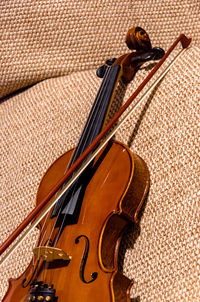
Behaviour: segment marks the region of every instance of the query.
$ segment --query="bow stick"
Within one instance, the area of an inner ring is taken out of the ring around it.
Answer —
[[[127,101],[103,129],[100,133],[89,146],[80,156],[73,165],[68,169],[64,175],[55,185],[50,191],[43,199],[38,206],[34,208],[31,212],[25,219],[17,228],[6,240],[0,247],[0,256],[10,245],[37,215],[39,215],[28,228],[21,238],[11,247],[7,254],[2,257],[0,264],[2,264],[9,256],[27,236],[30,232],[42,219],[50,210],[89,164],[94,158],[102,149],[109,140],[113,137],[116,132],[127,119],[146,96],[149,92],[153,90],[166,74],[179,57],[186,49],[191,43],[191,38],[187,38],[184,34],[181,34],[175,41],[165,54],[160,60],[149,74]],[[109,134],[104,140],[104,141],[100,143],[102,139],[111,128],[125,111],[149,81],[164,62],[177,45],[180,41],[183,48],[168,66],[161,74],[157,79],[137,102],[132,109],[132,110],[127,113],[123,119]],[[65,186],[60,190],[56,196],[46,207],[40,214],[40,212],[45,206],[49,200],[59,189],[63,184],[70,176],[72,176]],[[92,151],[92,154],[83,164],[75,173],[75,171]],[[99,144],[98,148],[94,148]]]

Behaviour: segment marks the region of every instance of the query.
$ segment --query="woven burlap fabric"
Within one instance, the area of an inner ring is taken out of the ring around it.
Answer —
[[[200,91],[199,80],[200,60],[200,53],[198,48],[191,48],[180,58],[154,92],[146,98],[137,110],[117,133],[116,138],[126,144],[146,161],[151,174],[151,183],[148,198],[141,217],[140,225],[128,231],[122,243],[120,255],[120,265],[127,276],[135,280],[131,292],[134,301],[200,301],[199,264],[199,223],[200,167],[199,163],[200,141],[199,137],[200,115],[199,99]],[[74,73],[68,76],[46,80],[2,102],[0,106],[1,122],[0,128],[1,134],[1,182],[0,186],[2,191],[0,229],[2,242],[34,207],[34,200],[41,177],[52,162],[60,155],[76,144],[88,114],[101,80],[96,77],[95,70],[82,72]],[[22,273],[31,258],[31,252],[37,237],[37,231],[34,231],[1,268],[1,298],[5,293],[8,283],[8,278],[16,277]],[[124,99],[126,100],[149,71],[147,66],[138,72],[135,78],[127,88]],[[125,90],[125,86],[119,86],[112,111],[113,113],[119,105]]]
[[[174,1],[168,0],[144,0],[137,1],[129,0],[118,0],[68,1],[49,1],[39,0],[35,1],[29,0],[25,1],[17,0],[3,0],[0,4],[0,77],[0,98],[11,92],[44,79],[68,74],[73,71],[77,71],[89,69],[102,63],[107,57],[117,57],[127,51],[124,41],[127,30],[133,26],[140,26],[145,28],[152,39],[153,44],[167,48],[178,35],[183,32],[193,37],[193,45],[199,45],[200,19],[200,0],[178,0]]]

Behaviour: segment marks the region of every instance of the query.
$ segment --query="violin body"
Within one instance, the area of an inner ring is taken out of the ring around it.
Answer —
[[[9,288],[2,302],[46,301],[81,302],[126,302],[130,301],[129,293],[131,281],[120,272],[118,270],[118,255],[121,238],[126,227],[132,223],[136,223],[138,219],[138,214],[149,188],[149,173],[145,163],[141,158],[131,152],[124,144],[112,140],[95,159],[92,168],[92,177],[89,181],[85,191],[79,216],[77,223],[66,226],[63,231],[57,242],[56,247],[61,249],[71,257],[68,261],[54,261],[46,264],[41,260],[33,277],[33,263],[30,264],[26,270],[18,279],[9,281]],[[37,195],[36,203],[38,204],[42,199],[65,172],[66,165],[70,160],[73,150],[70,150],[55,161],[46,172],[40,184]],[[48,217],[47,221],[41,220],[40,227],[41,231],[38,246],[43,245],[52,237],[52,228],[55,222],[55,218]],[[34,291],[34,284],[30,292],[30,284],[27,286],[32,277],[36,283],[42,280],[47,286],[52,288],[52,284],[55,291],[52,297],[48,292],[48,288],[44,289],[42,284],[41,291]],[[54,228],[53,233],[54,238],[59,228]]]

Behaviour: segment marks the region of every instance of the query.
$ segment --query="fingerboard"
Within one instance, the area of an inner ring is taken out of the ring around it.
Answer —
[[[91,109],[87,120],[79,141],[72,158],[69,167],[74,163],[77,159],[91,143],[101,131],[103,126],[110,107],[111,102],[115,85],[116,85],[119,73],[121,66],[112,66],[107,68],[107,69],[93,105]],[[79,214],[83,196],[85,189],[87,181],[85,181],[91,169],[92,163],[82,174],[68,190],[59,200],[56,204],[53,210],[51,218],[59,215],[58,224],[59,226],[61,221],[63,225],[74,223],[77,221]]]

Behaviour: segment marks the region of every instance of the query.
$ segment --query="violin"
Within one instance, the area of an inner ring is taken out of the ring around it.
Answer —
[[[55,302],[64,301],[86,301],[126,302],[130,301],[130,289],[132,282],[118,270],[118,258],[120,242],[127,226],[138,222],[138,215],[149,189],[149,171],[144,161],[137,155],[133,153],[122,143],[111,139],[101,150],[60,197],[59,192],[66,186],[66,179],[59,190],[51,197],[50,201],[56,200],[54,207],[41,220],[39,224],[40,234],[37,245],[33,251],[33,259],[24,273],[17,279],[9,281],[9,288],[2,302],[49,301]],[[126,39],[127,46],[134,51],[115,59],[107,60],[106,65],[101,66],[97,71],[97,75],[103,78],[102,83],[95,99],[79,141],[76,148],[65,153],[52,164],[44,175],[39,186],[36,199],[36,205],[40,205],[48,194],[54,190],[55,185],[78,160],[106,127],[105,125],[117,85],[122,80],[127,83],[132,80],[137,70],[144,62],[161,59],[164,55],[163,49],[156,47],[152,48],[148,34],[140,27],[129,29]],[[88,151],[88,155],[84,158],[85,162],[93,151]],[[186,48],[189,42],[182,42]]]

